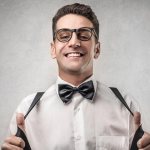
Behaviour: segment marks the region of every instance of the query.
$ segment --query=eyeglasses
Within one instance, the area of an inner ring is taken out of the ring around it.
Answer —
[[[92,35],[94,35],[96,39],[98,39],[97,36],[97,35],[94,28],[84,27],[77,29],[69,29],[65,28],[57,30],[54,34],[54,38],[55,38],[59,39],[57,40],[64,43],[69,41],[72,37],[74,31],[76,34],[78,39],[82,41],[87,41],[91,39]]]

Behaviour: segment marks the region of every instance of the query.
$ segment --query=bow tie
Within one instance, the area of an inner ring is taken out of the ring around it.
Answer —
[[[77,92],[78,92],[84,97],[87,99],[92,100],[94,95],[95,89],[94,91],[94,86],[92,81],[87,81],[89,82],[86,82],[82,84],[78,87],[73,87],[69,85],[65,84],[59,84],[58,87],[58,92],[61,99],[64,103],[68,103],[71,99],[74,93],[75,94]]]

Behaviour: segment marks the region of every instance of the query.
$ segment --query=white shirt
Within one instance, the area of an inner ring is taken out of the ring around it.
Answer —
[[[77,93],[73,96],[71,103],[67,104],[64,104],[57,94],[58,84],[66,82],[59,78],[57,80],[55,84],[51,86],[45,93],[37,105],[33,109],[28,116],[25,121],[26,130],[26,134],[32,150],[129,150],[132,140],[135,131],[133,125],[133,118],[129,112],[125,107],[109,88],[91,77],[85,81],[93,80],[94,86],[96,92],[94,96],[93,102],[83,98],[81,94]],[[20,112],[26,114],[27,111],[36,94],[32,94],[24,99],[19,106],[16,112]],[[133,99],[126,96],[125,99],[128,105],[133,112],[138,110],[138,106],[133,100]],[[10,130],[12,134],[16,134],[16,126],[15,113],[10,125]],[[66,83],[70,85],[72,84]]]

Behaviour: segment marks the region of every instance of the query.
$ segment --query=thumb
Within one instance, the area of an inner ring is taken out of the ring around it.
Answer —
[[[25,132],[25,122],[24,115],[21,113],[17,113],[16,118],[17,126]]]
[[[141,116],[140,112],[135,112],[134,115],[134,119],[135,131],[138,129],[141,124]]]

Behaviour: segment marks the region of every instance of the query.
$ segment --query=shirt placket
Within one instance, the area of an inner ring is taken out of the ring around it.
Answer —
[[[85,150],[84,134],[84,124],[83,113],[82,109],[83,101],[82,103],[83,99],[81,95],[77,94],[73,97],[74,105],[74,115],[73,119],[74,133],[74,140],[75,150]]]

